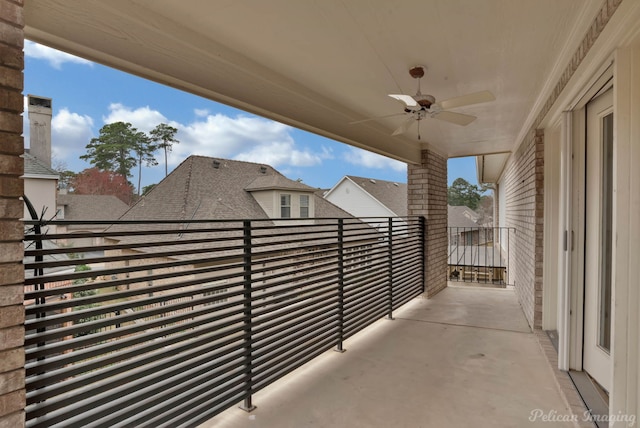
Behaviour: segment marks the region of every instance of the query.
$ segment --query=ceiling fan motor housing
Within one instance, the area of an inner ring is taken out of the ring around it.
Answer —
[[[415,66],[409,70],[410,75],[414,78],[421,78],[425,75],[424,69],[426,69],[422,66]]]
[[[414,99],[422,108],[429,109],[432,104],[435,103],[435,99],[436,98],[431,95],[426,95],[419,93],[412,97],[414,98]]]

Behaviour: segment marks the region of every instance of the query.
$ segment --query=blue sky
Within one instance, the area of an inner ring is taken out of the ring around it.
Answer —
[[[331,188],[343,175],[354,175],[406,183],[406,164],[309,133],[202,98],[91,62],[27,41],[25,45],[25,93],[53,98],[52,142],[53,164],[77,172],[89,167],[88,163],[78,158],[85,153],[85,147],[105,124],[117,121],[131,122],[138,130],[147,132],[160,123],[167,123],[177,128],[179,144],[175,145],[168,161],[169,172],[191,154],[218,157],[270,164],[291,179],[302,179],[304,183],[314,187]],[[449,185],[458,176],[472,183],[476,184],[475,165],[473,157],[449,160]],[[142,169],[142,186],[157,183],[164,177],[164,157],[158,152],[159,166]],[[28,146],[28,124],[25,124],[25,141]],[[137,183],[137,167],[130,181]]]

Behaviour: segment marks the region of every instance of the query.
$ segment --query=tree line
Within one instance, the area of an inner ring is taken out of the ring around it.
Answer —
[[[165,177],[168,173],[167,160],[168,154],[172,149],[172,145],[180,143],[175,137],[177,129],[164,123],[159,124],[147,134],[135,128],[130,122],[115,122],[106,125],[101,128],[97,137],[91,139],[86,146],[87,153],[79,157],[94,166],[76,174],[66,170],[60,171],[60,181],[62,186],[72,189],[75,194],[103,194],[116,196],[129,205],[133,202],[135,189],[129,180],[132,176],[132,170],[137,167],[138,171],[137,196],[144,194],[144,190],[153,187],[153,185],[141,189],[142,166],[154,166],[158,164],[155,154],[160,150],[164,153],[165,169]]]
[[[483,194],[490,188],[486,185],[482,184],[480,186],[472,184],[462,178],[456,178],[448,189],[448,204],[452,206],[465,206],[470,208],[482,215],[491,217],[493,214],[493,197],[489,195]]]

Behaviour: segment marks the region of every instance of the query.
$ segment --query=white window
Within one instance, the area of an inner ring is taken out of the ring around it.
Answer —
[[[309,218],[309,195],[300,195],[300,218]]]
[[[291,195],[289,194],[281,194],[280,197],[280,217],[283,218],[291,218]]]

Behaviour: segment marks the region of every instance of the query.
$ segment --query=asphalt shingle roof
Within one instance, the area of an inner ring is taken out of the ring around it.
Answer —
[[[315,192],[315,189],[300,182],[291,180],[279,174],[271,174],[269,175],[264,175],[256,177],[245,189],[246,191],[269,190],[291,190],[302,191]]]
[[[287,178],[269,165],[199,156],[189,157],[122,216],[121,220],[182,220],[268,219],[267,215],[250,193],[251,190],[288,189],[299,191],[308,191],[314,195],[315,217],[353,217],[347,213],[324,199],[315,195],[316,189],[299,182]]]
[[[315,217],[334,218],[353,217],[316,194],[316,189],[288,179],[268,165],[198,156],[190,156],[124,214],[120,219],[137,221],[154,220],[186,220],[229,220],[229,222],[211,224],[212,227],[223,227],[227,224],[237,228],[238,224],[230,221],[242,219],[265,220],[265,224],[274,224],[246,188],[262,189],[263,183],[279,183],[283,185],[293,185],[298,190],[307,190],[314,197]],[[119,239],[123,243],[142,243],[160,239],[165,240],[171,238],[165,234],[164,237],[133,236]],[[191,243],[180,246],[179,242],[188,237],[181,234],[174,237],[176,244],[171,250],[195,248]],[[116,232],[130,230],[130,225],[117,225],[107,229]],[[159,227],[141,224],[135,226],[136,230],[155,229]],[[177,255],[178,258],[198,258],[198,254]],[[192,239],[206,236],[198,233],[187,236]],[[226,250],[230,254],[240,254],[241,250]],[[177,226],[167,225],[162,227],[173,229]],[[226,236],[223,232],[215,236]],[[218,244],[225,247],[225,241]],[[213,241],[212,246],[219,245]],[[288,229],[289,233],[296,229]],[[227,235],[232,236],[231,230]]]
[[[480,217],[471,208],[464,206],[454,206],[448,205],[448,227],[473,227],[477,228],[481,226],[467,215],[465,213],[475,216],[476,219]]]
[[[75,221],[92,220],[115,220],[121,217],[130,207],[114,195],[89,195],[67,194],[58,194],[57,199],[57,205],[64,206],[64,214],[65,220]]]
[[[22,156],[24,159],[24,174],[27,175],[53,176],[59,176],[59,173],[50,167],[49,167],[33,156],[26,152]]]

